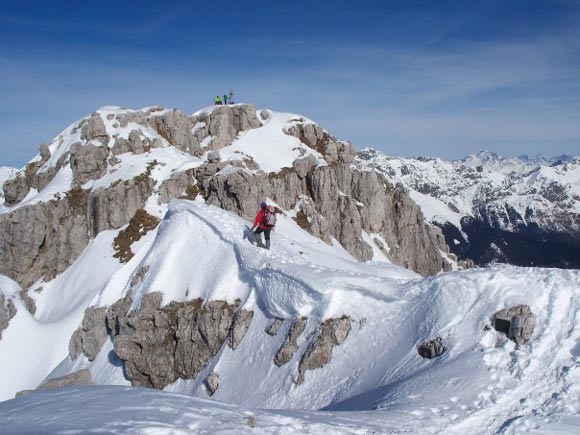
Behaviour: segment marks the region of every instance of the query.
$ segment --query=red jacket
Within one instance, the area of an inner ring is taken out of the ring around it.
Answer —
[[[269,229],[273,228],[273,226],[269,226],[264,224],[263,221],[264,214],[263,209],[260,209],[257,214],[254,222],[253,227],[258,227],[264,229]],[[281,211],[276,206],[272,212],[273,213],[280,213]]]

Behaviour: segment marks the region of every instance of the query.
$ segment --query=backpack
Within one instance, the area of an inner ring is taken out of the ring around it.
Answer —
[[[268,227],[272,227],[275,226],[276,222],[276,215],[275,210],[271,207],[266,207],[263,211],[262,224]]]

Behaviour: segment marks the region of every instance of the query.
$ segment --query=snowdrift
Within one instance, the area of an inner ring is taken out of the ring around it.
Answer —
[[[132,247],[136,255],[126,264],[111,261],[112,233],[101,233],[65,273],[45,285],[37,301],[37,314],[34,317],[23,307],[15,283],[0,285],[6,298],[14,301],[17,311],[0,339],[1,399],[10,399],[18,391],[37,387],[46,378],[59,377],[87,367],[98,384],[128,385],[120,359],[114,357],[113,345],[107,340],[96,358],[91,362],[83,355],[74,361],[66,354],[70,336],[80,324],[86,307],[108,307],[131,291],[133,311],[138,309],[147,294],[161,292],[163,305],[188,300],[239,302],[239,307],[255,314],[238,348],[223,346],[195,379],[180,379],[165,388],[169,392],[207,398],[205,380],[210,373],[219,373],[219,385],[211,399],[245,408],[326,409],[328,414],[291,414],[307,420],[316,416],[326,424],[336,423],[336,432],[355,433],[340,427],[337,411],[348,411],[357,424],[379,432],[431,427],[435,432],[464,433],[508,432],[522,427],[545,427],[547,424],[568,424],[569,417],[579,413],[580,271],[555,269],[496,267],[447,273],[423,280],[416,273],[382,261],[358,263],[337,244],[329,245],[305,232],[289,216],[282,216],[274,234],[271,252],[252,245],[249,223],[229,212],[206,205],[202,201],[173,201],[157,230],[151,231]],[[332,359],[324,367],[306,371],[303,384],[296,383],[300,359],[320,329],[321,322],[346,315],[352,324],[347,339],[332,350]],[[489,326],[493,312],[517,304],[528,304],[536,316],[536,328],[530,342],[520,347]],[[26,406],[44,407],[48,413],[54,399],[73,402],[80,396],[118,394],[116,389],[75,390],[69,393],[39,393],[2,404],[2,411],[25,409]],[[298,338],[298,349],[288,364],[278,367],[272,363],[295,318],[308,318],[306,329]],[[441,357],[426,361],[417,354],[417,344],[440,335],[447,349]],[[141,394],[161,394],[154,399],[170,403],[182,396],[163,396],[163,393],[127,393],[127,402],[138,401]],[[279,333],[271,337],[265,331],[275,318],[285,319]],[[192,416],[187,426],[191,431],[202,417]],[[206,401],[208,408],[226,409],[226,405]],[[274,413],[281,422],[288,411]],[[329,433],[322,426],[311,433]],[[71,415],[83,413],[80,407],[71,410]]]

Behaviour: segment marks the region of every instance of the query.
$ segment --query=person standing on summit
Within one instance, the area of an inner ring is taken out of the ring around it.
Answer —
[[[271,231],[276,224],[276,213],[283,213],[278,207],[272,206],[268,206],[265,201],[260,204],[260,209],[257,214],[252,229],[255,235],[257,247],[262,247],[266,249],[270,249],[270,239]],[[262,242],[261,235],[260,235],[263,231],[265,238],[265,247]]]

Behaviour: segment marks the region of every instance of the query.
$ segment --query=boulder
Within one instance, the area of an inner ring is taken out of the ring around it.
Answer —
[[[69,355],[72,360],[76,360],[82,352],[91,362],[95,359],[108,337],[108,332],[106,327],[107,307],[88,307],[85,311],[81,326],[74,332],[69,341]]]
[[[304,330],[307,323],[307,319],[303,317],[302,318],[296,319],[291,326],[286,337],[285,341],[274,357],[274,362],[276,366],[280,367],[290,361],[298,349],[297,340]]]
[[[219,374],[212,372],[206,379],[204,382],[206,389],[207,392],[210,397],[216,392],[219,386]]]
[[[424,358],[431,359],[439,356],[445,352],[445,348],[440,337],[439,336],[434,339],[426,341],[420,344],[417,349],[419,355]]]
[[[108,164],[107,160],[109,156],[109,151],[108,147],[100,145],[91,145],[87,144],[83,146],[78,142],[71,146],[70,151],[70,164],[73,174],[73,179],[79,186],[90,180],[95,180],[100,178],[107,172]]]
[[[272,336],[276,336],[278,334],[279,330],[283,323],[284,319],[280,318],[275,318],[268,326],[265,331],[268,335]]]
[[[495,313],[492,317],[492,326],[498,331],[503,333],[511,340],[520,345],[526,343],[531,337],[535,328],[536,320],[535,316],[528,305],[518,305],[503,309]]]
[[[95,112],[87,119],[84,122],[81,129],[81,140],[89,141],[94,139],[100,141],[103,145],[108,141],[108,137],[105,124],[99,113]]]
[[[298,368],[298,376],[295,384],[299,385],[304,382],[304,375],[307,370],[312,370],[323,367],[330,362],[333,348],[343,343],[347,338],[351,328],[350,319],[347,315],[342,317],[329,319],[322,323],[317,337],[310,344],[303,355]]]

